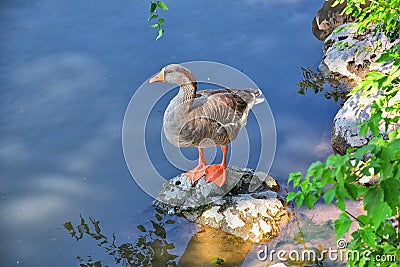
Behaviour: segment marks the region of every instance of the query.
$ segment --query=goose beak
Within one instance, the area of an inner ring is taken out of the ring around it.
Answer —
[[[150,79],[149,83],[160,82],[165,82],[164,77],[164,70],[161,71],[156,75],[152,78]]]

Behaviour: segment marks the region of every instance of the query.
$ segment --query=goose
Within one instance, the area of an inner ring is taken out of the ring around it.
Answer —
[[[180,86],[178,94],[171,100],[165,111],[163,119],[163,130],[168,141],[177,147],[197,147],[199,157],[197,167],[183,174],[195,182],[204,176],[208,182],[213,182],[221,188],[226,180],[226,166],[228,148],[228,144],[232,142],[237,136],[239,132],[246,124],[249,111],[255,105],[264,101],[261,90],[257,89],[244,89],[226,88],[214,90],[205,90],[197,91],[197,84],[195,76],[184,66],[177,64],[171,64],[162,68],[160,72],[150,79],[149,83],[162,82],[176,84]],[[204,158],[203,149],[215,146],[221,147],[223,156],[221,164],[216,164],[212,165],[208,164]]]

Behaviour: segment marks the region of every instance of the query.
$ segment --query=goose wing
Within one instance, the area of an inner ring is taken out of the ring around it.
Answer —
[[[187,121],[180,134],[183,139],[190,139],[190,143],[199,143],[207,139],[213,140],[213,144],[202,144],[203,147],[215,145],[225,145],[229,143],[235,138],[242,127],[246,125],[248,112],[253,105],[257,103],[258,97],[261,93],[259,90],[249,89],[220,89],[218,90],[203,90],[198,92],[192,104],[190,111],[187,115],[191,119]]]
[[[200,97],[196,97],[203,108],[206,109],[208,115],[210,115],[212,119],[218,119],[222,123],[228,123],[239,122],[245,115],[247,119],[247,114],[254,104],[261,102],[264,98],[258,98],[261,94],[261,90],[251,89],[221,89],[217,90],[204,90],[197,92]],[[208,101],[204,101],[205,98]]]

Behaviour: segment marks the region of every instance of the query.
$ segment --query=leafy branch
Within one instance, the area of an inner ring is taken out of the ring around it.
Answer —
[[[155,40],[156,40],[160,39],[163,35],[164,33],[164,29],[163,25],[165,21],[164,19],[160,17],[158,13],[159,9],[166,11],[168,10],[168,8],[165,2],[161,1],[154,0],[150,0],[150,15],[148,19],[148,22],[156,22],[151,25],[151,27],[156,29],[158,30],[158,34]]]
[[[374,0],[370,1],[362,0],[348,0],[345,8],[342,12],[348,15],[351,14],[357,18],[358,26],[357,24],[358,33],[362,33],[369,30],[373,27],[375,33],[384,32],[386,36],[390,38],[391,42],[399,38],[400,34],[399,30],[400,26],[400,19],[399,21],[400,14],[399,1],[397,0],[388,1],[382,0]],[[345,2],[345,0],[337,0],[333,3],[333,7],[337,5]]]

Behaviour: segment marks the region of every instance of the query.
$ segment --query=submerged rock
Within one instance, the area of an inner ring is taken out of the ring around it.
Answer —
[[[164,187],[159,193],[154,205],[162,209],[171,213],[171,210],[177,214],[181,214],[186,218],[201,225],[206,225],[226,232],[252,242],[262,242],[276,236],[280,230],[280,223],[288,220],[288,213],[281,201],[278,198],[279,184],[270,176],[262,172],[257,172],[246,169],[241,169],[230,166],[227,169],[227,177],[226,184],[220,188],[213,183],[208,183],[204,177],[194,183],[190,179],[183,175],[174,178],[165,183]]]

